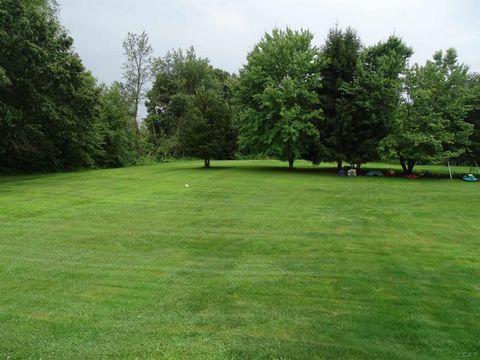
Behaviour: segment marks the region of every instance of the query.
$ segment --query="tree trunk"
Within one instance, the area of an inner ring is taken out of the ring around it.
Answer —
[[[363,164],[359,163],[356,165],[356,170],[359,171],[361,170],[361,165]]]
[[[403,173],[406,175],[408,175],[408,170],[406,164],[405,159],[401,157],[400,159],[400,163],[402,167]]]
[[[134,123],[137,130],[139,130],[139,127],[137,119],[138,115],[139,101],[139,95],[137,94],[135,99],[134,110]]]
[[[156,130],[155,128],[155,125],[152,121],[152,130],[154,141],[155,144],[158,149],[158,142],[159,138],[158,140]]]
[[[402,167],[403,171],[405,175],[413,175],[413,170],[416,163],[416,161],[414,160],[407,160],[403,158],[400,158],[400,163]]]
[[[342,170],[343,166],[343,161],[341,160],[337,160],[337,169],[338,171]]]
[[[204,160],[204,168],[206,169],[210,168],[210,160],[211,159],[207,158],[205,159]]]
[[[136,143],[137,153],[138,157],[140,157],[142,153],[142,148],[140,138],[140,129],[137,118],[138,116],[138,112],[140,100],[141,87],[140,80],[140,70],[138,69],[137,83],[135,95],[134,112],[134,122],[136,134]]]
[[[289,165],[289,169],[292,170],[293,168],[294,163],[294,159],[293,154],[289,154],[288,159]]]
[[[139,125],[137,119],[138,115],[138,111],[142,89],[141,78],[142,57],[140,56],[139,62],[137,68],[137,75],[136,82],[135,97],[134,118],[137,131],[139,130]]]
[[[133,129],[132,129],[134,136],[135,146],[137,154],[137,157],[140,157],[142,153],[142,148],[140,139],[141,133],[140,135],[140,130],[137,122],[135,118],[133,121]]]
[[[408,169],[408,174],[411,175],[413,174],[413,169],[416,163],[417,162],[413,160],[409,160],[408,162],[408,166],[407,171]]]

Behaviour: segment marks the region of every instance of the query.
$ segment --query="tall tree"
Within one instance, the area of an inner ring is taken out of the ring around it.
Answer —
[[[452,158],[456,158],[464,154],[468,145],[473,126],[465,121],[468,111],[467,103],[468,97],[467,79],[468,71],[467,67],[458,63],[456,49],[449,49],[444,53],[439,51],[423,66],[415,65],[406,73],[405,82],[405,90],[401,106],[391,132],[382,142],[380,148],[385,158],[399,158],[405,174],[412,174],[415,164],[419,161],[431,163],[440,163]]]
[[[294,160],[304,155],[314,142],[318,142],[319,134],[315,125],[321,118],[321,113],[318,106],[319,101],[317,92],[320,85],[320,59],[318,49],[312,45],[313,35],[308,31],[294,31],[288,28],[284,31],[276,29],[270,34],[266,34],[248,55],[246,64],[240,72],[237,95],[238,103],[240,107],[240,143],[241,147],[255,153],[260,153],[288,161],[289,168],[293,168]]]
[[[345,91],[352,97],[353,101],[342,101],[341,104],[343,116],[348,117],[349,131],[348,140],[344,147],[346,160],[358,167],[363,163],[378,159],[378,143],[388,134],[390,125],[394,118],[395,112],[400,103],[402,88],[402,77],[406,69],[408,59],[413,52],[399,37],[391,36],[388,40],[369,47],[362,51],[358,59],[356,69],[352,83],[344,85]]]
[[[138,112],[140,103],[145,95],[145,87],[152,77],[152,57],[153,49],[149,42],[148,36],[144,30],[141,34],[128,33],[127,38],[123,41],[124,54],[126,57],[126,61],[123,66],[125,85],[127,93],[131,97],[134,118],[137,129],[138,129]]]
[[[211,159],[222,159],[231,158],[236,148],[236,135],[232,120],[232,111],[228,102],[223,95],[220,85],[216,88],[212,88],[208,89],[203,86],[197,90],[195,95],[190,99],[188,108],[182,118],[179,133],[179,143],[185,155],[200,157],[204,160],[204,167],[209,169]]]
[[[348,28],[344,31],[336,25],[335,28],[330,29],[325,44],[322,48],[322,55],[325,63],[321,70],[322,86],[320,90],[320,95],[324,117],[320,124],[320,131],[321,141],[324,145],[326,149],[326,160],[332,161],[336,161],[338,168],[342,168],[342,163],[345,158],[347,144],[351,137],[350,131],[352,118],[346,111],[347,110],[345,104],[351,103],[354,99],[352,95],[345,90],[345,86],[352,83],[356,69],[357,61],[362,47],[362,43],[356,32],[352,28]]]
[[[49,2],[2,0],[0,4],[0,46],[2,53],[0,60],[0,168],[24,171],[48,171],[94,165],[93,157],[97,150],[97,138],[94,126],[98,93],[94,78],[85,71],[80,59],[72,50],[73,40],[59,23]]]
[[[145,121],[154,143],[160,148],[160,152],[176,157],[181,156],[182,148],[178,141],[178,136],[183,117],[188,109],[191,99],[202,86],[209,89],[218,85],[218,81],[227,85],[230,74],[212,68],[208,60],[197,56],[193,47],[185,51],[180,49],[168,52],[163,58],[157,59],[154,66],[155,80],[151,89],[147,95],[147,110],[149,115]]]

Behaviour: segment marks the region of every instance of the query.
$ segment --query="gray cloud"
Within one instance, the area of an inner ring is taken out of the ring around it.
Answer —
[[[372,44],[385,38],[394,33],[402,37],[416,51],[411,61],[422,63],[437,50],[455,46],[459,53],[460,60],[470,66],[472,70],[480,72],[480,4],[474,0],[397,0],[393,1],[375,0],[356,1],[352,0],[256,0],[101,0],[60,0],[60,18],[75,40],[75,47],[87,66],[100,81],[109,83],[121,79],[121,66],[123,59],[121,43],[128,32],[140,32],[145,29],[149,35],[157,56],[163,55],[169,49],[193,45],[201,56],[208,57],[213,65],[235,73],[244,62],[247,53],[265,32],[277,27],[308,28],[315,34],[316,45],[322,45],[329,28],[337,22],[341,27],[351,26],[357,29],[365,44]]]

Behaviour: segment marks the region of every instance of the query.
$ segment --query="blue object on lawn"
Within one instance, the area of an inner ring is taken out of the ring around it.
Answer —
[[[384,176],[384,173],[380,171],[370,171],[365,175],[370,176]]]
[[[468,174],[463,177],[463,180],[467,182],[476,182],[479,180],[472,174]]]

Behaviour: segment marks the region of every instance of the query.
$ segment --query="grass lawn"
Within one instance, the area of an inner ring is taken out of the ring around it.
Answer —
[[[469,184],[458,180],[408,180],[401,178],[339,177],[301,162],[293,173],[278,161],[254,161],[212,162],[212,170],[200,170],[201,161],[171,163],[133,168],[47,175],[0,177],[0,359],[324,359],[448,359],[480,357],[480,183]]]

